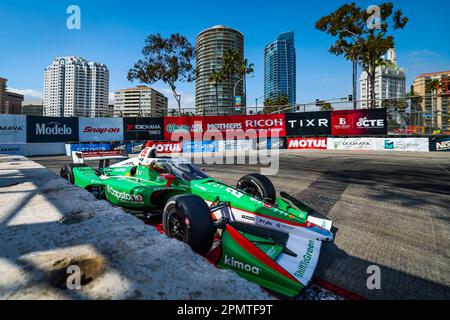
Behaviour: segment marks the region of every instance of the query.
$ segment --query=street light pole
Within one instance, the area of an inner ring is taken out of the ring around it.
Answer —
[[[237,81],[234,86],[233,91],[233,107],[235,107],[236,90],[237,85],[242,81],[248,78],[253,78],[254,76],[255,75],[251,75],[247,77],[245,76]]]

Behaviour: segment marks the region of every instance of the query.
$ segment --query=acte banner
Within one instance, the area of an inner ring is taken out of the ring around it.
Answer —
[[[164,122],[164,139],[177,141],[180,134],[190,134],[191,140],[232,140],[235,138],[255,138],[259,135],[284,137],[286,133],[285,126],[285,118],[284,114],[277,114],[275,115],[261,115],[245,116],[241,115],[231,116],[194,116],[172,117],[165,117]]]
[[[387,135],[387,116],[386,109],[366,109],[362,110],[348,110],[332,111],[332,124],[331,133],[333,136],[378,135]]]

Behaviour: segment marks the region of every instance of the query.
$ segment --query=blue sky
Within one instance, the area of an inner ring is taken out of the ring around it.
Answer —
[[[255,64],[255,77],[247,82],[247,99],[249,105],[254,104],[255,98],[263,95],[263,48],[281,32],[294,31],[297,54],[297,103],[311,102],[317,98],[326,99],[343,97],[351,93],[351,63],[328,53],[332,38],[314,29],[314,22],[338,7],[346,1],[258,0],[163,1],[159,0],[133,1],[42,0],[38,1],[0,0],[0,77],[8,78],[8,87],[25,92],[27,102],[37,102],[43,90],[43,70],[55,57],[73,55],[104,63],[110,68],[110,92],[132,85],[126,79],[127,71],[139,57],[146,35],[159,32],[164,36],[179,32],[185,35],[194,45],[196,36],[201,30],[217,24],[223,24],[239,30],[245,35],[245,56]],[[448,14],[450,7],[448,0],[424,1],[400,0],[393,3],[411,19],[406,28],[395,33],[397,53],[399,65],[406,70],[408,87],[419,73],[450,70],[450,42],[448,38]],[[66,25],[66,8],[72,4],[76,4],[81,8],[82,30],[67,30]],[[195,84],[179,84],[184,107],[194,106]],[[157,83],[152,86],[170,95],[164,83]],[[374,1],[356,1],[362,8],[380,2]],[[170,107],[175,106],[174,100],[170,99]]]

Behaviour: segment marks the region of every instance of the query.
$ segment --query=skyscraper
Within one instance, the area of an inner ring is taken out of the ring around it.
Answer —
[[[234,103],[234,98],[233,93],[235,84],[241,79],[235,74],[232,79],[227,79],[220,83],[215,84],[209,81],[209,76],[215,71],[221,70],[223,55],[230,49],[235,50],[242,58],[244,55],[244,37],[242,33],[238,31],[225,26],[218,25],[200,32],[197,37],[196,42],[196,63],[197,67],[196,88],[196,113],[200,115],[221,115],[241,113],[244,108],[237,112],[233,107]],[[242,97],[242,107],[245,107],[244,87],[243,80],[237,84],[235,94]]]
[[[279,35],[277,39],[264,48],[264,96],[265,100],[275,98],[282,94],[286,95],[290,105],[295,105],[296,101],[296,52],[294,44],[294,32],[288,32]]]
[[[386,99],[395,99],[404,97],[406,93],[406,77],[404,71],[398,67],[395,49],[391,48],[387,54],[387,60],[391,62],[391,66],[381,66],[376,68],[375,77],[375,104],[376,108],[382,108],[382,101]],[[367,71],[363,71],[360,77],[360,90],[361,108],[370,108],[370,92],[371,88],[369,83]]]
[[[108,116],[109,71],[106,65],[94,62],[89,62],[79,57],[70,56],[66,57],[56,58],[51,65],[45,69],[44,82],[44,99],[43,103],[45,116],[62,116],[66,117],[75,116],[95,117]]]

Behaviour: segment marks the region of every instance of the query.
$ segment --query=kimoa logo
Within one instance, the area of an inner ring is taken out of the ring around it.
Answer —
[[[47,123],[49,124],[43,123],[41,124],[37,123],[36,126],[36,135],[68,135],[72,134],[72,128],[71,128],[65,124],[61,125],[62,124],[58,122],[55,122],[51,123]]]
[[[302,260],[297,267],[297,269],[295,273],[295,276],[302,278],[304,275],[311,261],[314,250],[314,240],[309,240],[306,253],[304,255]]]
[[[230,266],[234,268],[248,272],[250,272],[256,275],[259,275],[260,271],[260,268],[246,264],[240,261],[234,259],[234,257],[228,257],[228,255],[225,255],[224,260],[224,264],[228,266]]]
[[[107,191],[113,196],[119,200],[123,201],[138,202],[142,202],[143,199],[141,195],[132,195],[125,192],[121,192],[114,189],[110,186],[107,186]]]

